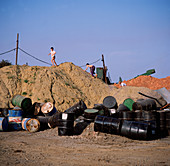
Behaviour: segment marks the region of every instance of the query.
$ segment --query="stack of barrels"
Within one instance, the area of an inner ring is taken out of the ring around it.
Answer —
[[[157,110],[156,102],[152,99],[140,99],[135,102],[130,98],[125,99],[122,104],[118,105],[116,99],[112,96],[108,96],[104,98],[102,104],[95,104],[93,108],[87,108],[86,104],[81,100],[77,103],[63,112],[58,112],[54,106],[51,102],[41,103],[35,102],[33,105],[31,99],[20,95],[15,95],[12,99],[12,103],[15,108],[0,108],[0,131],[6,131],[19,130],[23,129],[30,132],[34,132],[50,128],[58,127],[58,135],[62,136],[67,135],[75,135],[74,121],[82,117],[83,121],[87,124],[94,122],[94,131],[99,132],[122,135],[134,139],[141,139],[143,140],[156,139],[154,138],[170,135],[170,110]]]
[[[43,130],[49,128],[48,125],[48,118],[53,115],[57,111],[53,104],[49,102],[45,103],[39,103],[35,102],[33,105],[31,99],[20,95],[16,95],[14,96],[13,97],[11,102],[14,107],[15,108],[1,108],[0,111],[2,117],[0,117],[0,131],[16,131],[24,129],[30,132],[35,132],[41,130]]]
[[[109,117],[105,116],[98,115],[95,119],[94,124],[94,129],[95,131],[104,132],[112,134],[118,134],[134,139],[141,139],[143,140],[154,139],[161,136],[165,136],[169,133],[168,132],[170,129],[169,125],[170,121],[170,111],[159,111],[155,109],[157,109],[155,100],[151,99],[140,99],[135,102],[131,99],[129,98],[125,100],[124,101],[122,105],[121,103],[117,109],[117,105],[114,98],[114,100],[113,101],[113,96],[107,96],[103,101],[103,105],[109,109],[110,113]],[[115,109],[115,113],[114,113],[110,112]]]
[[[58,134],[59,136],[63,136],[67,135],[69,136],[74,135],[74,120],[78,118],[80,116],[84,114],[84,110],[87,109],[86,105],[81,99],[79,102],[74,105],[63,112],[57,112],[50,117],[48,121],[48,124],[50,128],[53,128],[58,127]]]
[[[30,132],[35,132],[46,129],[58,127],[58,135],[62,136],[63,135],[73,135],[74,133],[74,120],[78,118],[79,116],[84,115],[84,110],[88,109],[87,108],[85,103],[81,100],[76,104],[69,108],[63,112],[58,112],[54,106],[51,102],[41,103],[37,103],[36,101],[33,105],[31,99],[20,95],[15,95],[12,99],[12,103],[14,107],[15,108],[0,108],[0,131],[7,131],[26,130]]]

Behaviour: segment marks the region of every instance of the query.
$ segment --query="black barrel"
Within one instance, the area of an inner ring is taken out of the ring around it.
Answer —
[[[42,130],[49,129],[48,123],[49,117],[39,116],[36,117],[36,118],[40,123],[40,129],[38,130]]]
[[[94,126],[94,131],[97,131],[106,133],[115,134],[119,134],[120,132],[121,120],[111,117],[103,116],[98,115],[95,119]]]
[[[137,99],[136,102],[145,100],[143,99]]]
[[[130,109],[123,104],[120,104],[117,110],[117,112],[128,111],[130,111]]]
[[[40,103],[36,102],[33,104],[34,115],[37,116],[43,116],[43,114],[41,110],[41,106],[42,107],[44,103]]]
[[[107,133],[111,133],[111,130],[112,118],[108,117],[104,117],[103,120],[103,132]]]
[[[28,118],[33,117],[31,118],[35,118],[37,116],[45,116],[41,111],[41,106],[45,103],[41,103],[35,102],[30,108],[24,111],[24,113],[23,117]]]
[[[60,121],[62,118],[62,112],[58,112],[53,115],[54,116],[49,117],[48,121],[48,125],[50,128],[54,128],[60,125]]]
[[[132,109],[135,110],[144,110],[148,111],[152,110],[156,110],[157,106],[156,108],[156,104],[155,100],[151,99],[146,99],[144,100],[138,100],[138,101],[133,103]]]
[[[74,129],[74,113],[68,113],[58,112],[53,115],[54,116],[49,117],[48,121],[48,125],[51,129],[52,128],[58,127],[58,135],[73,135]]]
[[[98,114],[99,110],[95,109],[87,109],[85,110],[84,111],[84,116],[85,120],[93,122],[95,118]]]
[[[104,98],[103,103],[104,106],[109,109],[113,109],[113,108],[117,109],[117,103],[116,99],[112,96],[108,96]]]
[[[0,108],[0,117],[8,117],[8,109],[10,108]]]
[[[60,125],[58,127],[58,135],[61,136],[70,136],[74,134],[74,113],[62,113],[62,116],[60,120]]]
[[[134,113],[134,120],[137,121],[143,121],[143,111],[139,110],[135,110]]]
[[[75,119],[82,115],[83,113],[84,115],[84,110],[88,108],[87,107],[85,103],[81,100],[79,102],[71,107],[64,111],[66,113],[74,113],[75,117]]]
[[[160,119],[159,124],[160,122],[160,128],[159,135],[160,137],[164,137],[168,135],[168,130],[166,126],[166,115],[167,111],[163,110],[159,111],[156,112],[159,114]]]
[[[166,111],[162,111],[164,110],[160,111],[157,111],[158,115],[159,113],[160,121],[160,130],[166,130]]]
[[[97,115],[99,116],[96,116],[94,123],[94,131],[98,132],[97,131],[103,132],[103,122],[104,116]]]
[[[126,120],[133,121],[134,117],[134,112],[132,111],[122,111],[120,112],[119,113],[119,119],[124,120]]]
[[[166,128],[168,132],[168,135],[170,135],[170,111],[166,111]]]
[[[151,139],[154,139],[157,138],[159,136],[159,132],[160,132],[160,127],[156,121],[143,121],[145,123],[149,124],[150,127],[151,128],[151,136],[150,137]],[[141,121],[142,122],[142,121]]]
[[[107,108],[102,104],[94,104],[94,105],[93,109],[97,109],[98,110],[98,114],[102,116],[110,116],[110,112],[108,108]]]
[[[123,123],[121,129],[121,135],[134,139],[141,140],[147,140],[152,138],[151,135],[152,137],[152,132],[150,124],[142,122],[132,121],[125,121],[127,120],[123,121]]]
[[[160,114],[156,111],[143,111],[143,120],[146,121],[157,121],[158,122],[160,118],[159,115]]]
[[[145,122],[150,123],[152,130],[152,135],[158,135],[158,133],[160,129],[160,114],[156,111],[143,111],[143,117],[144,121],[147,121]]]

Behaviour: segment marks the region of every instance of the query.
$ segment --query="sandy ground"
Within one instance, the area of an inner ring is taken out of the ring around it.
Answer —
[[[134,140],[121,136],[117,135],[113,135],[102,133],[93,133],[93,123],[89,124],[81,135],[75,136],[58,136],[58,128],[44,130],[39,132],[34,133],[30,133],[26,131],[2,132],[0,134],[0,165],[3,166],[10,165],[21,166],[25,165],[26,166],[38,165],[51,166],[59,165],[64,166],[72,166],[85,165],[90,166],[107,165],[114,165],[118,166],[127,165],[153,165],[166,166],[170,165],[170,136],[160,139],[149,141],[144,141]]]

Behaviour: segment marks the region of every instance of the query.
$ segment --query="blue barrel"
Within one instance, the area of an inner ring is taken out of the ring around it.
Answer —
[[[27,130],[27,124],[28,120],[32,119],[30,118],[24,118],[22,121],[22,129]]]
[[[8,110],[9,114],[8,118],[9,128],[11,130],[21,130],[22,128],[22,124],[21,126],[23,111],[20,109],[10,109],[12,110]]]
[[[7,131],[8,129],[8,121],[7,117],[0,117],[0,131]]]

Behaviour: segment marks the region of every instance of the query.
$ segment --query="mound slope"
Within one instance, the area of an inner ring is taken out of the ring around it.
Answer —
[[[130,97],[135,100],[139,98],[145,98],[140,96],[137,92],[140,91],[159,99],[164,103],[165,103],[161,96],[156,92],[147,88],[139,87],[125,87],[118,89],[112,85],[110,86],[106,84],[98,78],[92,78],[89,73],[85,72],[81,67],[76,66],[72,63],[68,62],[61,64],[57,67],[51,67],[29,66],[7,66],[0,69],[0,107],[3,108],[8,107],[12,107],[11,100],[14,95],[19,94],[31,98],[33,103],[38,102],[43,103],[49,101],[55,104],[55,106],[59,111],[63,111],[76,103],[81,99],[84,101],[89,108],[94,106],[94,104],[98,103],[102,103],[105,96],[112,95],[117,99],[118,104],[122,103],[125,98]]]

